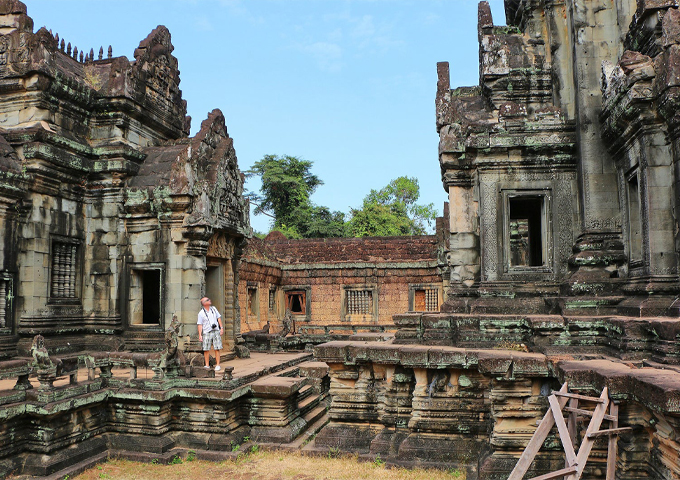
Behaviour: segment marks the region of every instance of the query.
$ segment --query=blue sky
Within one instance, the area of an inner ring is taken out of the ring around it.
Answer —
[[[24,0],[37,29],[44,25],[83,50],[112,45],[114,54],[132,58],[135,47],[160,23],[170,28],[181,73],[181,88],[191,116],[193,134],[213,108],[222,109],[243,171],[266,154],[288,154],[314,161],[313,172],[325,182],[312,197],[315,203],[346,212],[359,205],[371,188],[381,188],[394,178],[405,175],[419,178],[422,203],[434,203],[440,214],[447,197],[440,180],[435,123],[436,62],[450,61],[452,86],[478,85],[477,0],[222,0]],[[502,0],[491,0],[496,25],[505,24]],[[251,217],[255,230],[268,231],[269,217]],[[247,186],[255,191],[259,185],[251,180]]]

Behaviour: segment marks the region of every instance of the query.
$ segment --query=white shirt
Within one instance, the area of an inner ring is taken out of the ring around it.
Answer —
[[[202,331],[205,333],[212,331],[212,324],[218,325],[215,331],[219,331],[219,323],[217,320],[222,316],[214,306],[211,306],[207,312],[205,308],[201,308],[198,314],[197,323],[198,324],[202,325]]]

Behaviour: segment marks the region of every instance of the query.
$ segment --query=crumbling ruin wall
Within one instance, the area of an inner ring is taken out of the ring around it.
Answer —
[[[666,309],[676,301],[678,290],[678,247],[680,243],[678,233],[678,113],[678,51],[680,47],[680,16],[676,2],[640,2],[624,42],[625,51],[616,64],[606,61],[602,66],[602,85],[603,107],[600,117],[604,127],[602,132],[611,156],[615,161],[619,192],[618,199],[624,222],[623,235],[627,262],[624,266],[627,280],[621,289],[631,297],[622,302],[631,313],[651,314]]]
[[[454,465],[466,470],[468,479],[507,479],[547,409],[547,396],[566,381],[571,391],[598,396],[606,386],[611,400],[620,406],[620,424],[633,430],[617,436],[616,478],[629,479],[678,479],[678,396],[680,392],[678,337],[678,243],[677,141],[680,8],[676,0],[564,1],[505,0],[508,26],[495,26],[487,2],[479,5],[480,86],[450,89],[448,63],[438,64],[436,117],[442,178],[451,206],[447,257],[449,286],[442,314],[396,314],[394,343],[332,342],[315,347],[316,358],[329,363],[331,380],[331,422],[316,436],[315,449],[339,448],[382,457],[398,464]],[[531,470],[536,476],[564,468],[564,454],[556,431],[544,443]],[[598,440],[581,478],[600,479],[605,477],[606,443]]]
[[[73,476],[113,456],[122,456],[140,461],[168,463],[192,450],[201,458],[226,460],[240,445],[246,452],[255,442],[265,445],[289,444],[324,416],[328,403],[327,365],[308,361],[310,354],[291,355],[279,362],[243,373],[226,366],[223,374],[216,378],[206,378],[202,365],[195,369],[175,360],[168,350],[158,353],[101,352],[68,358],[48,357],[43,343],[44,354],[39,363],[25,359],[0,361],[0,413],[3,419],[0,429],[0,476],[23,475],[35,478],[52,476],[62,478]],[[13,389],[6,388],[14,379],[17,386]],[[192,372],[203,374],[198,379]]]

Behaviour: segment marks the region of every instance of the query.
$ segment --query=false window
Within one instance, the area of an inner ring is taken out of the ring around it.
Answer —
[[[377,293],[374,287],[367,286],[354,286],[350,287],[344,287],[342,302],[342,320],[377,321],[377,315],[378,309],[377,300]]]
[[[9,281],[2,279],[0,279],[0,328],[5,328],[7,325],[8,299]]]
[[[268,304],[269,312],[271,313],[275,313],[276,307],[276,290],[274,289],[270,289],[269,292]]]
[[[439,311],[439,290],[436,288],[425,288],[421,289],[415,289],[413,292],[413,306],[412,311],[423,312],[434,312]]]
[[[247,287],[247,306],[248,316],[258,316],[258,297],[257,293],[258,291],[256,287]]]
[[[370,290],[348,290],[346,296],[346,310],[348,315],[367,315],[372,314],[373,306],[373,292]]]
[[[73,299],[77,298],[77,290],[76,286],[77,278],[78,243],[59,241],[52,241],[52,247],[50,297],[53,299]]]

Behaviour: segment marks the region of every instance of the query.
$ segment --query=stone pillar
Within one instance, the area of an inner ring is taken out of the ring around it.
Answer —
[[[232,262],[234,291],[233,300],[233,339],[235,352],[239,358],[246,358],[250,357],[250,350],[245,346],[245,342],[241,335],[241,321],[239,301],[239,297],[237,289],[239,284],[239,274],[242,254],[246,244],[246,239],[236,240]]]
[[[478,202],[475,200],[472,187],[468,185],[449,185],[450,217],[450,252],[447,256],[448,263],[451,269],[451,283],[452,289],[465,287],[470,289],[478,279],[480,270],[479,259],[479,236],[477,231],[478,217]]]
[[[602,128],[598,116],[602,106],[601,81],[601,66],[603,61],[616,62],[623,49],[622,28],[618,23],[617,10],[612,0],[583,1],[577,0],[568,0],[566,12],[571,36],[570,42],[573,52],[573,88],[579,152],[579,187],[582,234],[577,241],[576,249],[578,253],[589,252],[572,264],[578,268],[584,266],[590,270],[606,270],[610,265],[609,259],[619,253],[599,246],[610,244],[617,248],[620,244],[621,222],[617,176],[614,161],[608,153],[601,135]],[[585,277],[592,276],[592,271],[579,282],[582,294],[587,289]],[[601,278],[609,278],[609,272],[603,273]],[[563,98],[562,103],[569,103],[571,99]]]
[[[466,157],[465,135],[460,124],[453,122],[451,107],[451,98],[449,65],[446,61],[437,64],[438,80],[436,102],[437,126],[440,135],[439,150],[439,159],[443,174],[443,184],[449,195],[449,251],[446,256],[450,274],[450,286],[445,295],[445,301],[441,311],[453,311],[464,310],[464,301],[456,300],[456,297],[471,295],[472,287],[478,283],[480,267],[479,259],[478,202],[474,195],[473,182],[474,171],[471,163]]]

